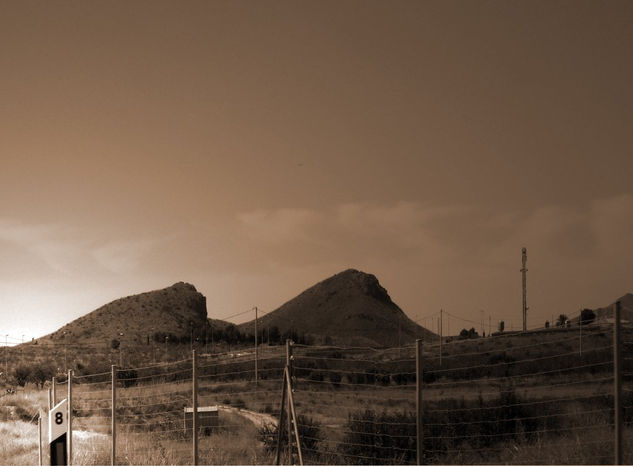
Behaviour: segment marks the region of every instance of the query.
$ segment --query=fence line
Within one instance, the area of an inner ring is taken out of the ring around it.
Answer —
[[[633,357],[633,327],[622,326],[621,395],[615,393],[614,341],[604,324],[582,328],[582,356],[574,347],[580,338],[577,332],[571,337],[567,328],[523,333],[455,341],[443,345],[440,365],[439,344],[420,344],[421,370],[416,365],[416,345],[387,348],[294,345],[288,362],[283,346],[271,347],[266,355],[255,359],[252,349],[218,354],[197,355],[195,378],[191,358],[139,367],[113,367],[112,371],[73,375],[56,381],[58,390],[71,380],[73,424],[77,429],[105,433],[113,440],[97,447],[99,458],[117,457],[131,463],[211,463],[274,463],[278,434],[283,446],[289,441],[285,417],[279,433],[280,394],[285,364],[290,364],[292,396],[297,417],[291,424],[297,429],[305,463],[363,463],[378,464],[451,463],[553,463],[617,461],[617,418],[621,415],[624,439],[633,439]],[[81,446],[75,438],[73,457],[78,458]],[[195,423],[191,410],[193,403],[200,407]],[[633,461],[632,453],[623,449],[623,460]],[[258,361],[258,381],[254,373],[254,360]],[[425,393],[417,407],[418,393]],[[575,445],[571,453],[563,445]],[[192,384],[197,384],[194,402]],[[541,341],[534,343],[535,333]]]

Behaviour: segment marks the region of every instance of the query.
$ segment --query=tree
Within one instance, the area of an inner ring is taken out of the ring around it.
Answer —
[[[549,328],[550,327],[550,323],[551,322],[547,321],[545,323],[545,328]]]
[[[28,365],[22,364],[14,368],[13,375],[14,379],[15,377],[16,383],[20,386],[24,386],[29,378],[31,370]]]
[[[499,324],[499,331],[501,334],[504,330],[504,326],[505,327],[504,321],[500,321]]]
[[[120,344],[120,341],[117,339],[115,338],[111,340],[111,348],[115,350],[119,348]]]
[[[596,315],[594,311],[590,309],[582,309],[580,317],[580,321],[581,325],[585,325],[593,323],[595,321]]]
[[[40,363],[32,367],[28,379],[28,381],[33,383],[42,388],[47,380],[51,379],[55,374],[54,365],[50,363]]]
[[[565,314],[560,314],[557,320],[557,326],[564,326],[568,318]]]
[[[472,328],[469,330],[465,329],[460,330],[459,339],[472,339],[480,337],[474,328]]]

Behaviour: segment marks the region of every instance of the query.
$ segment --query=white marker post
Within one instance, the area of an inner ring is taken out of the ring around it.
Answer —
[[[67,409],[67,400],[64,399],[49,411],[48,427],[49,429],[50,458],[50,465],[68,465],[67,450],[67,432],[68,428]]]

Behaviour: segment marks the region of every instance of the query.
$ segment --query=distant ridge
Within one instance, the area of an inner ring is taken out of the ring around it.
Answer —
[[[375,276],[353,269],[348,269],[316,284],[260,319],[260,328],[265,332],[267,328],[277,327],[281,333],[293,330],[298,334],[312,337],[316,343],[329,343],[347,345],[394,346],[413,343],[417,338],[437,338],[434,334],[411,320],[405,314],[392,300],[386,289],[382,287]],[[254,321],[239,325],[240,331],[254,334]]]
[[[207,326],[206,298],[190,283],[178,282],[170,287],[117,299],[65,325],[56,331],[40,339],[43,343],[47,340],[81,342],[109,342],[115,338],[122,341],[139,343],[146,342],[148,337],[152,338],[154,334],[168,334],[180,338],[189,336],[192,326],[197,334]]]

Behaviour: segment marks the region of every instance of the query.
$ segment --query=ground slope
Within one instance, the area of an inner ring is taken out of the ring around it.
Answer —
[[[409,319],[405,314],[393,301],[374,275],[350,269],[333,276],[311,287],[259,320],[260,329],[265,332],[269,328],[276,327],[283,333],[290,330],[313,337],[315,342],[322,343],[330,342],[338,344],[353,345],[391,346],[412,343],[417,338],[431,338],[435,335]],[[254,321],[240,325],[241,332],[254,333]]]

